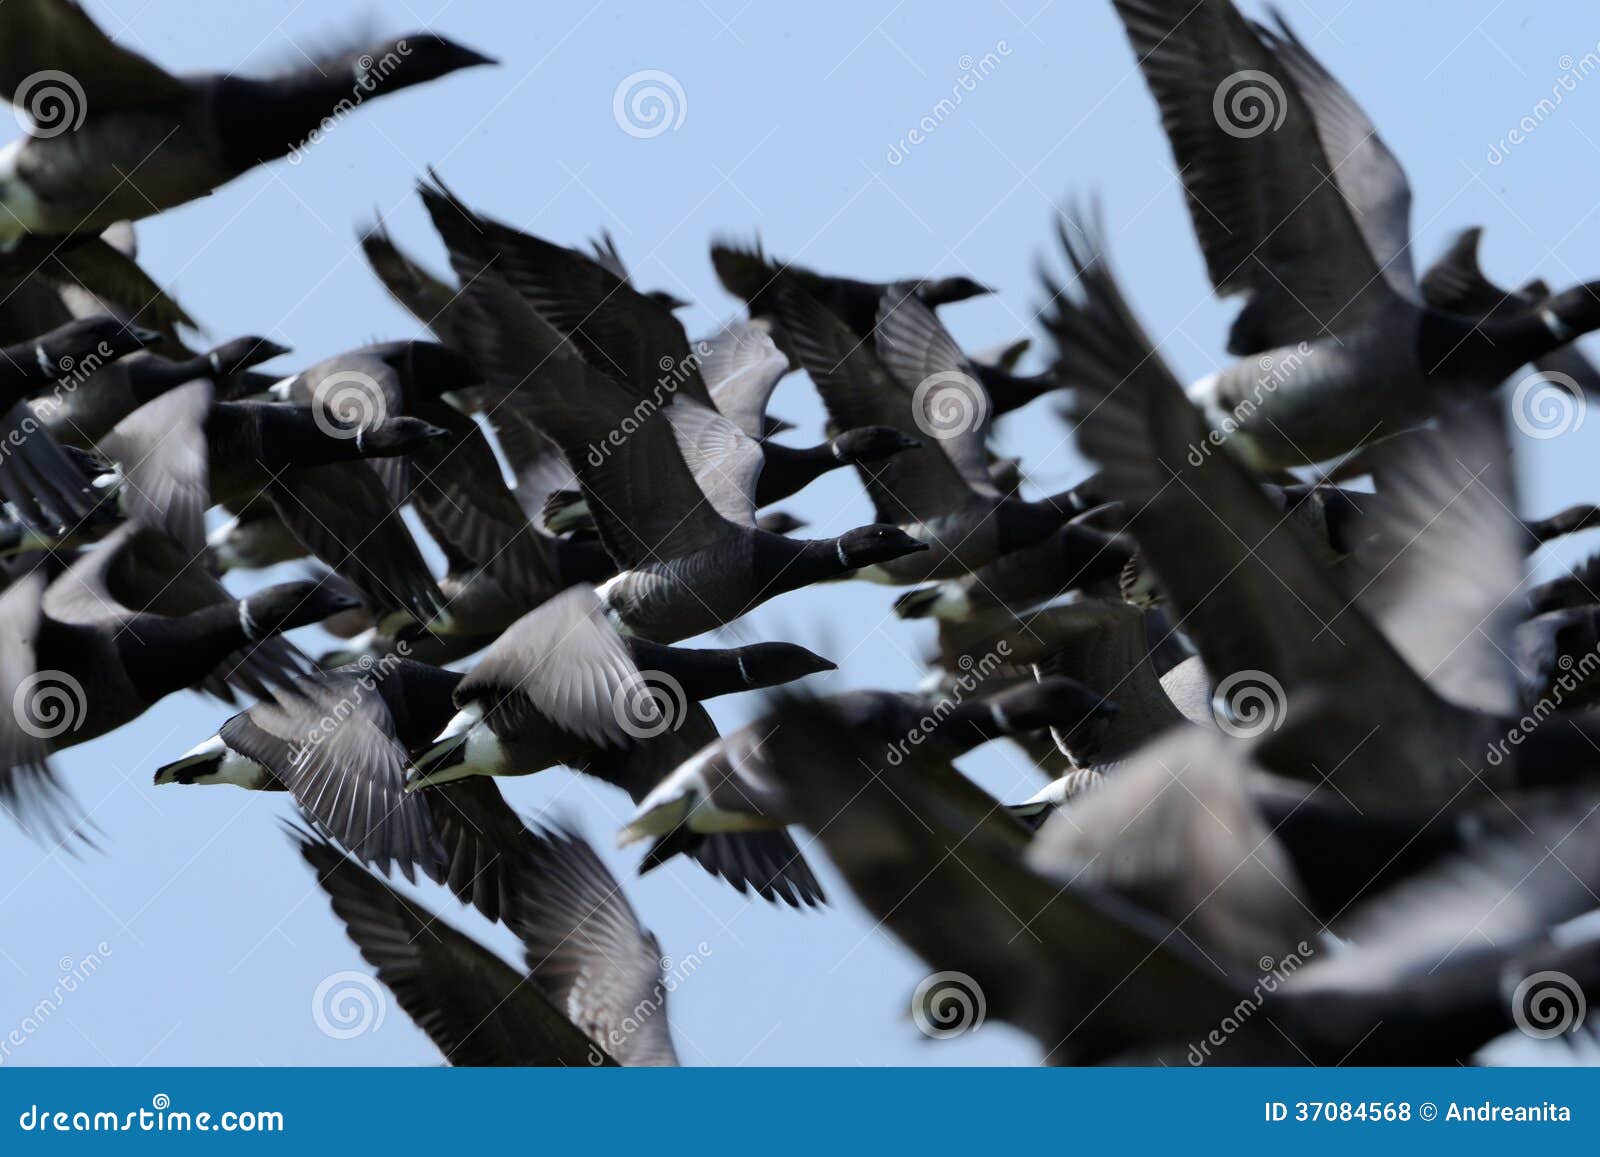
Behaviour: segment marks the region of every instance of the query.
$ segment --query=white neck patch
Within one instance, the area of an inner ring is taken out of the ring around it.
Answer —
[[[848,560],[842,539],[836,543],[836,552],[840,565],[848,569],[851,565]]]
[[[222,373],[222,369],[220,357],[216,351],[212,351],[208,356],[208,361],[214,373],[220,376]]]
[[[1013,730],[1010,723],[998,701],[990,700],[990,713],[998,729],[1003,733],[1009,734]]]
[[[247,639],[252,642],[257,641],[257,626],[249,611],[247,600],[241,599],[238,605],[239,623],[242,631]]]
[[[736,657],[737,661],[737,667],[743,682],[748,686],[754,687],[754,684],[745,666],[743,655],[740,654]]]
[[[1540,311],[1540,318],[1547,329],[1557,340],[1566,343],[1574,340],[1581,335],[1564,321],[1552,309],[1545,309]]]
[[[53,368],[44,348],[42,343],[35,346],[35,353],[37,362],[42,372],[48,375],[52,372]]]

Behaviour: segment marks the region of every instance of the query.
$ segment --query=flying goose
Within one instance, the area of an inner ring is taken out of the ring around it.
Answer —
[[[1063,732],[1100,727],[1117,712],[1114,705],[1070,680],[1055,678],[989,693],[980,692],[960,702],[935,695],[859,690],[830,697],[830,703],[856,736],[880,741],[879,760],[900,761],[910,746],[929,746],[952,759],[980,745],[1002,737],[1059,727]],[[794,822],[794,811],[768,770],[762,744],[775,722],[764,716],[705,747],[671,773],[644,798],[618,836],[622,846],[654,836],[656,842],[646,859],[651,863],[692,847],[699,837],[720,832],[780,828]]]
[[[417,419],[392,415],[366,431],[354,423],[340,425],[306,407],[269,403],[216,401],[211,383],[202,379],[166,392],[122,420],[99,443],[99,449],[119,466],[121,504],[131,518],[164,527],[195,556],[205,551],[204,512],[217,503],[239,508],[264,497],[306,550],[344,576],[377,608],[409,611],[424,622],[443,599],[382,481],[373,473],[345,473],[329,467],[352,460],[408,453],[445,432]]]
[[[1255,467],[1276,468],[1325,462],[1379,438],[1427,421],[1443,399],[1492,390],[1514,371],[1600,326],[1600,288],[1583,286],[1545,300],[1539,309],[1485,319],[1431,306],[1416,281],[1410,249],[1411,191],[1403,170],[1351,95],[1331,76],[1280,18],[1271,28],[1245,20],[1229,0],[1114,0],[1142,70],[1159,106],[1213,285],[1219,293],[1244,295],[1247,303],[1230,331],[1229,352],[1241,359],[1190,388],[1210,428]],[[1236,122],[1241,80],[1263,74],[1270,82],[1270,130]]]
[[[896,616],[907,619],[932,618],[963,623],[993,612],[1022,611],[1078,590],[1103,594],[1116,587],[1131,558],[1131,544],[1116,534],[1098,530],[1079,515],[1038,543],[1006,553],[970,574],[911,590],[898,597],[893,605]]]
[[[173,359],[151,351],[95,368],[90,376],[69,393],[49,394],[29,402],[35,416],[60,443],[89,450],[120,421],[142,405],[169,390],[203,377],[219,384],[262,363],[289,353],[288,349],[262,337],[248,336],[231,340],[188,358]]]
[[[902,764],[871,771],[860,762],[868,749],[825,705],[800,701],[788,704],[768,750],[778,781],[791,791],[802,816],[867,911],[936,971],[966,973],[985,995],[988,1014],[1016,1025],[1039,1041],[1046,1062],[1279,1063],[1455,1064],[1514,1023],[1501,986],[1504,972],[1539,959],[1550,926],[1590,909],[1599,866],[1591,839],[1575,850],[1570,871],[1547,851],[1595,822],[1593,800],[1565,798],[1484,840],[1478,847],[1347,911],[1334,929],[1353,948],[1338,952],[1316,936],[1279,948],[1271,963],[1246,958],[1240,945],[1222,962],[1195,949],[1180,925],[1114,890],[1115,866],[1096,882],[1078,879],[1080,856],[1055,854],[1054,840],[1019,845],[971,817],[1000,806],[983,794],[955,805],[933,786],[949,773],[939,760],[919,753]],[[1264,968],[1275,976],[1269,1007],[1240,1023],[1218,1053],[1195,1060],[1186,1052],[1252,996]],[[1139,829],[1127,855],[1161,855],[1159,822]],[[1201,776],[1191,785],[1212,792],[1216,776]],[[1232,840],[1212,823],[1211,834],[1224,849]],[[1600,975],[1586,972],[1581,985],[1591,991]],[[1222,851],[1208,871],[1231,867]],[[1225,920],[1210,935],[1227,936]]]
[[[353,606],[351,597],[308,582],[281,583],[237,600],[191,562],[179,545],[159,531],[129,524],[118,529],[52,581],[37,567],[0,594],[0,688],[17,710],[5,714],[0,736],[0,802],[25,829],[38,819],[49,833],[64,835],[58,821],[66,807],[46,762],[49,754],[113,731],[174,691],[193,686],[226,697],[231,687],[256,695],[290,680],[301,665],[297,653],[274,636]]]
[[[683,649],[617,635],[594,588],[578,584],[513,624],[484,654],[453,694],[459,712],[416,760],[408,789],[434,787],[472,776],[532,774],[561,763],[623,789],[638,803],[671,769],[717,735],[699,702],[716,696],[773,686],[833,668],[830,662],[791,644],[766,643],[720,651]],[[692,857],[742,891],[749,886],[765,897],[794,904],[818,902],[822,893],[786,834],[761,832],[710,842]]]
[[[988,401],[968,362],[928,308],[907,292],[891,289],[882,298],[874,348],[855,336],[838,317],[794,286],[779,286],[773,307],[794,351],[823,398],[833,423],[838,427],[889,426],[910,435],[919,429],[935,433],[935,443],[920,453],[899,456],[860,472],[879,522],[898,526],[931,549],[923,556],[903,558],[864,572],[860,577],[894,584],[963,575],[1010,551],[1038,542],[1063,524],[1070,515],[1050,500],[1034,503],[1002,495],[990,474],[983,440]],[[945,404],[952,404],[956,426],[943,428]]]
[[[528,774],[562,763],[583,770],[598,749],[630,747],[653,738],[678,723],[686,702],[778,684],[834,667],[803,648],[788,644],[758,644],[732,651],[703,652],[623,637],[616,631],[595,588],[582,583],[567,589],[513,624],[481,658],[454,693],[458,714],[438,733],[435,744],[418,762],[413,787],[433,785],[472,775]]]
[[[251,790],[288,790],[308,816],[361,861],[386,874],[393,863],[410,879],[414,865],[436,875],[444,853],[424,796],[404,792],[412,753],[425,747],[455,713],[452,694],[462,675],[392,655],[373,665],[355,664],[294,679],[285,686],[272,689],[271,697],[228,719],[215,735],[155,772],[155,784],[230,784]]]
[[[1229,450],[1198,454],[1208,430],[1133,318],[1102,258],[1072,250],[1077,286],[1057,302],[1079,362],[1079,446],[1100,468],[1103,489],[1133,513],[1129,528],[1152,565],[1213,680],[1248,691],[1243,701],[1269,697],[1267,723],[1278,727],[1256,758],[1270,770],[1319,782],[1323,776],[1358,804],[1435,806],[1517,780],[1519,760],[1529,769],[1559,760],[1576,776],[1595,766],[1580,737],[1567,728],[1541,730],[1509,760],[1490,755],[1518,711],[1508,654],[1516,591],[1524,581],[1522,525],[1514,516],[1503,428],[1481,409],[1455,415],[1438,434],[1412,434],[1380,455],[1380,496],[1347,580],[1332,574]]]
[[[1118,708],[1092,735],[1079,734],[1063,742],[1079,767],[1120,760],[1160,733],[1185,719],[1163,686],[1148,642],[1146,612],[1118,599],[1088,598],[1067,604],[1048,607],[995,630],[977,632],[956,648],[946,647],[940,659],[948,670],[972,670],[986,654],[1004,654],[1007,669],[1037,672],[1040,676],[1061,677],[1098,690]],[[1092,747],[1082,743],[1092,738]]]
[[[0,350],[0,437],[9,449],[0,463],[0,496],[29,525],[40,530],[62,530],[82,522],[101,500],[77,459],[65,453],[29,406],[27,398],[48,393],[51,400],[71,398],[95,370],[142,349],[157,336],[108,316],[69,321],[48,333]]]
[[[66,123],[45,126],[52,131],[25,134],[0,152],[0,241],[11,245],[27,234],[94,234],[115,222],[146,217],[207,194],[250,169],[309,145],[325,120],[346,107],[492,60],[435,34],[421,31],[310,62],[282,76],[254,80],[230,72],[177,76],[109,39],[74,0],[17,0],[0,13],[0,92],[26,115],[53,114]],[[78,88],[64,93],[64,107],[51,108],[36,81],[42,69],[68,74]]]
[[[1463,230],[1421,280],[1421,290],[1428,303],[1438,310],[1482,318],[1504,318],[1541,311],[1552,295],[1547,283],[1535,280],[1513,291],[1491,281],[1483,272],[1478,258],[1483,231],[1480,226]],[[1563,376],[1590,397],[1600,393],[1600,369],[1572,342],[1534,360],[1534,368],[1560,382]]]
[[[758,241],[753,248],[725,240],[713,244],[711,252],[713,265],[725,289],[745,302],[753,320],[770,324],[778,346],[793,354],[793,341],[777,311],[777,291],[780,284],[792,284],[836,315],[857,339],[871,340],[885,292],[909,293],[930,310],[995,292],[967,277],[903,279],[885,284],[823,274],[766,255]],[[983,385],[996,415],[1007,413],[1063,386],[1063,381],[1051,374],[1024,376],[1015,374],[1015,362],[1027,344],[1012,343],[998,358],[974,359],[976,379]]]
[[[794,540],[755,527],[753,493],[761,458],[756,444],[727,418],[682,396],[639,414],[640,399],[616,380],[597,371],[492,270],[493,252],[477,266],[469,255],[481,235],[467,209],[434,190],[425,199],[453,256],[464,293],[518,322],[519,348],[497,347],[500,361],[485,371],[525,379],[519,402],[532,410],[540,427],[560,444],[586,493],[605,548],[621,571],[600,589],[608,610],[625,631],[668,643],[729,623],[773,596],[927,548],[896,526],[861,527],[831,540]]]
[[[507,918],[523,943],[526,972],[513,968],[493,952],[394,891],[314,832],[291,827],[290,833],[350,937],[403,1008],[453,1065],[673,1065],[678,1062],[671,1040],[660,946],[638,919],[614,879],[582,838],[559,828],[535,833],[519,865],[519,906]]]
[[[748,436],[761,441],[766,433],[765,405],[777,380],[770,369],[783,358],[755,326],[693,344],[671,310],[649,295],[641,294],[600,261],[472,212],[474,230],[464,260],[491,267],[595,369],[634,391],[641,403],[657,408],[676,397],[687,398],[729,418]],[[861,428],[843,427],[837,436],[812,447],[794,448],[762,440],[758,446],[764,462],[754,496],[758,508],[788,497],[827,472],[852,464],[862,469],[921,445],[921,441],[891,427],[865,425]],[[440,185],[422,191],[436,224],[450,219],[453,229],[439,229],[446,239],[462,237],[456,211],[469,212]],[[465,343],[473,327],[458,310],[443,328]],[[740,375],[739,359],[755,359],[755,374]],[[562,528],[546,517],[552,531]],[[741,355],[737,346],[754,347]],[[714,379],[707,371],[728,375]]]

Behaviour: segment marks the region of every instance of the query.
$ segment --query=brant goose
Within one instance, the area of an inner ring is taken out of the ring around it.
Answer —
[[[160,531],[127,524],[50,582],[43,569],[33,569],[0,594],[0,689],[15,708],[0,718],[0,804],[25,828],[35,825],[59,839],[68,833],[60,821],[71,805],[47,766],[48,754],[98,737],[134,719],[169,694],[191,686],[231,699],[230,687],[255,695],[291,679],[302,664],[297,652],[273,636],[318,621],[355,604],[350,597],[309,582],[282,583],[236,600],[208,575],[189,564],[192,557]]]
[[[443,600],[389,493],[375,473],[329,473],[329,467],[352,460],[408,453],[445,432],[417,419],[390,415],[365,432],[356,424],[335,424],[311,408],[274,403],[214,401],[212,383],[201,379],[162,394],[121,421],[100,442],[100,449],[119,465],[123,509],[133,518],[164,527],[196,557],[205,550],[204,511],[217,502],[240,507],[264,496],[305,549],[352,582],[373,607],[403,611],[425,621]]]
[[[878,761],[901,762],[911,747],[929,746],[950,760],[997,738],[1057,727],[1066,730],[1097,728],[1117,712],[1105,699],[1066,679],[1054,678],[959,700],[933,695],[859,689],[827,698],[854,735],[879,742]],[[694,846],[705,835],[722,832],[781,828],[794,822],[794,811],[767,766],[763,743],[773,730],[774,720],[765,716],[702,749],[665,778],[641,802],[618,836],[622,846],[653,837],[656,841],[645,860],[652,865]]]
[[[0,11],[0,38],[11,48],[0,56],[0,93],[30,115],[28,83],[42,63],[71,77],[78,89],[56,113],[70,121],[64,130],[27,133],[0,151],[0,241],[11,244],[27,233],[64,235],[97,232],[114,222],[145,217],[205,195],[257,165],[280,158],[320,138],[325,121],[353,105],[493,60],[435,34],[423,31],[314,60],[282,76],[258,79],[227,72],[176,76],[110,39],[73,0],[19,0]]]
[[[925,556],[900,558],[858,576],[895,584],[964,575],[1009,552],[1038,541],[1061,526],[1070,514],[1050,499],[1036,504],[1003,495],[990,476],[985,441],[988,399],[966,360],[926,306],[912,296],[890,289],[882,300],[875,349],[860,340],[819,302],[788,285],[777,291],[774,308],[798,358],[819,391],[835,425],[846,428],[881,424],[910,434],[927,430],[937,442],[920,453],[900,455],[860,472],[879,522],[898,526],[931,548]]]
[[[36,417],[60,443],[89,450],[120,421],[142,405],[169,390],[200,378],[210,379],[220,390],[233,378],[266,361],[288,354],[290,350],[260,336],[239,337],[187,358],[173,359],[150,351],[98,367],[74,390],[37,399],[30,404]]]
[[[144,348],[158,336],[105,315],[68,322],[44,335],[0,349],[0,440],[9,450],[0,462],[0,496],[32,528],[54,531],[68,529],[86,520],[100,501],[78,459],[65,452],[38,419],[26,399],[48,392],[48,405],[75,395],[91,371]]]
[[[1092,880],[1080,878],[1081,856],[1057,854],[1067,816],[1052,820],[1030,844],[991,817],[1010,815],[977,787],[955,799],[942,789],[954,771],[934,754],[920,751],[898,766],[873,767],[872,741],[855,735],[825,702],[786,702],[767,747],[771,766],[808,827],[869,913],[932,968],[964,974],[985,996],[987,1013],[1034,1036],[1051,1064],[1193,1062],[1193,1046],[1260,989],[1261,961],[1230,938],[1251,933],[1208,911],[1208,940],[1234,943],[1222,957],[1198,949],[1192,910],[1180,923],[1149,908],[1137,885],[1124,894],[1118,877],[1126,866],[1166,865],[1181,888],[1198,838],[1207,844],[1207,859],[1192,870],[1215,878],[1239,869],[1259,879],[1256,843],[1196,812],[1186,814],[1190,843],[1166,845],[1161,823],[1140,824],[1123,842],[1112,828],[1085,835],[1112,842]],[[1469,853],[1447,858],[1413,880],[1367,896],[1333,923],[1333,932],[1355,949],[1331,953],[1315,938],[1274,945],[1275,977],[1272,1021],[1248,1017],[1211,1055],[1231,1063],[1446,1064],[1459,1064],[1513,1023],[1501,987],[1503,970],[1534,970],[1551,926],[1591,909],[1600,869],[1595,840],[1587,839],[1569,871],[1547,849],[1595,820],[1592,799],[1563,797],[1483,837]],[[1166,793],[1180,809],[1188,788],[1198,794],[1201,813],[1230,775],[1248,774],[1245,747],[1220,747],[1206,774],[1172,763]],[[1592,958],[1579,983],[1600,983]],[[1464,937],[1492,948],[1463,955]]]
[[[1403,170],[1356,102],[1279,18],[1272,28],[1247,21],[1228,0],[1114,0],[1143,72],[1159,105],[1213,284],[1219,293],[1246,295],[1246,305],[1230,332],[1229,351],[1240,360],[1190,388],[1212,431],[1258,468],[1278,468],[1322,462],[1427,420],[1444,399],[1492,390],[1520,365],[1548,354],[1600,325],[1600,287],[1581,286],[1513,316],[1484,319],[1439,309],[1428,303],[1416,281],[1410,249],[1411,191]],[[1223,98],[1255,74],[1271,81],[1270,133],[1230,120],[1238,111]],[[1061,343],[1062,355],[1076,363],[1071,343]],[[1046,282],[1053,299],[1061,288]]]

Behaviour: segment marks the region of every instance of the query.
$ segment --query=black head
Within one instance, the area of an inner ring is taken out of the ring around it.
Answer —
[[[362,606],[361,599],[332,585],[311,581],[296,581],[268,587],[241,600],[241,619],[252,638],[259,638],[311,624]]]
[[[418,419],[403,416],[389,418],[353,439],[357,449],[367,457],[382,457],[413,453],[431,441],[451,436],[449,431]]]
[[[363,52],[357,60],[367,66],[363,70],[368,83],[387,89],[400,88],[427,82],[468,67],[499,63],[493,58],[431,32],[413,32]]]
[[[429,341],[410,341],[402,344],[400,354],[403,363],[396,366],[397,371],[408,376],[411,386],[421,395],[435,398],[446,392],[485,385],[484,375],[473,361],[449,346]]]
[[[160,341],[161,335],[123,322],[107,314],[68,322],[27,344],[34,346],[34,358],[46,376],[93,370],[95,362],[108,363]],[[47,362],[50,369],[42,369]]]
[[[947,278],[927,279],[917,282],[917,294],[922,302],[931,307],[958,302],[994,293],[992,289],[965,276]]]
[[[221,376],[230,376],[244,371],[265,362],[292,352],[289,348],[278,344],[263,337],[251,335],[232,339],[213,348],[203,357],[209,364],[212,372]]]
[[[1548,299],[1542,308],[1542,312],[1553,314],[1560,322],[1563,327],[1575,336],[1592,332],[1600,328],[1600,283],[1590,283],[1579,286]]]
[[[760,688],[776,686],[819,673],[836,670],[836,664],[801,646],[780,642],[769,642],[750,645],[737,649],[740,668],[749,687]]]
[[[779,510],[761,514],[757,519],[758,528],[771,534],[786,535],[791,534],[807,525],[805,521],[786,511]]]
[[[997,720],[1012,734],[1042,730],[1051,727],[1067,730],[1116,715],[1117,705],[1072,680],[1062,677],[1049,677],[1037,682],[1021,684],[987,698]]]
[[[645,296],[662,306],[670,311],[675,311],[689,307],[691,303],[662,290],[648,291]]]
[[[921,440],[892,427],[882,426],[870,426],[847,431],[834,439],[831,445],[835,457],[844,462],[855,464],[877,462],[906,451],[919,448],[923,445]]]
[[[930,545],[919,541],[897,526],[882,524],[874,524],[849,531],[836,540],[840,559],[846,566],[855,569],[892,561],[910,554],[928,550]]]

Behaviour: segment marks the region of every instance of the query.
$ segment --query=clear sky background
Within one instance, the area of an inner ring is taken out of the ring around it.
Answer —
[[[402,242],[443,264],[412,187],[430,164],[471,204],[526,229],[571,245],[609,228],[641,282],[694,301],[684,320],[695,335],[736,314],[706,257],[713,235],[761,236],[773,253],[826,270],[869,277],[965,273],[1001,289],[1000,295],[946,310],[947,323],[970,349],[1038,332],[1036,261],[1050,254],[1054,205],[1074,194],[1102,197],[1116,265],[1139,312],[1181,375],[1193,379],[1218,366],[1232,309],[1211,297],[1156,112],[1108,1],[1018,0],[932,6],[874,0],[784,6],[725,0],[663,5],[324,0],[287,9],[281,0],[88,0],[106,30],[174,70],[270,70],[364,27],[386,35],[429,26],[503,60],[360,108],[294,165],[280,162],[140,227],[144,262],[219,339],[253,331],[295,348],[283,371],[370,340],[418,334],[368,271],[355,244],[356,227],[380,211]],[[224,788],[152,788],[153,769],[213,733],[229,710],[183,693],[119,732],[58,756],[57,764],[105,834],[106,854],[45,854],[18,833],[0,830],[0,1040],[56,989],[60,969],[98,952],[102,963],[4,1064],[431,1064],[439,1055],[390,1000],[383,1021],[350,1040],[326,1036],[311,1011],[319,983],[363,964],[279,828],[287,799]],[[1544,274],[1559,286],[1600,275],[1600,76],[1588,76],[1498,165],[1489,156],[1600,40],[1600,18],[1587,0],[1284,1],[1294,27],[1370,113],[1412,179],[1419,264],[1432,259],[1459,227],[1487,224],[1486,268],[1505,282]],[[686,1064],[1033,1064],[1033,1043],[997,1022],[954,1041],[925,1041],[908,1017],[908,994],[927,970],[867,918],[820,855],[812,857],[835,905],[806,915],[744,899],[687,863],[636,879],[637,852],[611,849],[629,801],[605,784],[554,771],[502,784],[516,807],[568,816],[597,844],[669,957],[710,949],[670,1000],[675,1039]],[[780,597],[723,637],[804,642],[842,665],[818,689],[914,685],[933,632],[891,618],[892,590],[855,584]],[[1600,444],[1600,415],[1566,436],[1520,447],[1528,510],[1599,497],[1591,466]],[[999,423],[1000,450],[1022,455],[1035,493],[1059,490],[1084,473],[1064,426],[1046,401]],[[649,140],[628,135],[612,116],[618,82],[645,68],[667,71],[682,88],[681,124]],[[870,511],[853,476],[836,474],[785,505],[827,535],[866,521]],[[996,745],[965,764],[993,792],[1022,799],[1045,781],[1018,750]],[[905,149],[905,137],[987,53],[998,62],[921,144]],[[814,438],[822,411],[799,374],[782,385],[772,408]],[[424,894],[452,922],[509,952],[512,943],[434,888]],[[714,704],[724,730],[745,722],[758,699]]]

